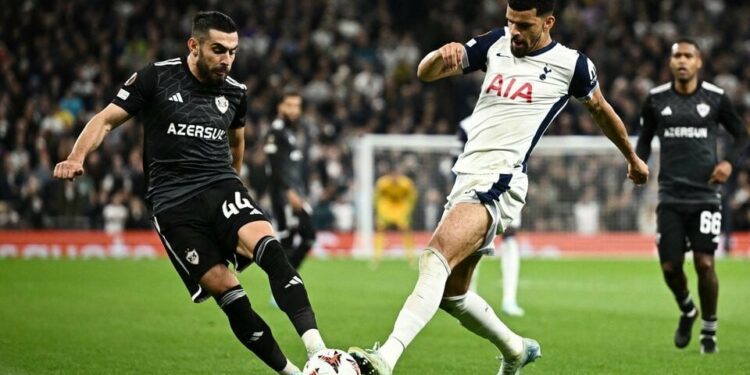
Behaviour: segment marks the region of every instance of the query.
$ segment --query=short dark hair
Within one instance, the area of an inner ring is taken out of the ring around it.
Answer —
[[[700,47],[697,42],[693,39],[685,37],[683,37],[678,39],[672,44],[689,44],[693,46],[699,54],[702,54],[702,51]]]
[[[223,13],[216,11],[199,11],[193,18],[192,36],[199,39],[207,37],[210,29],[212,29],[227,33],[237,32],[237,27],[235,23],[230,17]]]
[[[536,9],[537,16],[548,15],[554,13],[556,5],[556,0],[508,0],[508,6],[512,9],[516,11],[525,11],[533,9]]]

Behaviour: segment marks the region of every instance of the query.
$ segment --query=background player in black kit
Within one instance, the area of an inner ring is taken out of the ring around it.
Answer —
[[[701,51],[694,41],[683,39],[672,45],[670,66],[674,81],[652,89],[642,109],[642,128],[636,150],[640,159],[647,160],[651,150],[650,145],[654,134],[658,134],[660,141],[659,203],[657,210],[658,248],[663,275],[682,312],[674,338],[675,346],[685,348],[690,341],[692,327],[699,314],[689,293],[686,276],[683,270],[684,252],[693,250],[695,268],[698,276],[698,287],[703,320],[700,341],[702,353],[712,353],[718,350],[716,342],[718,285],[714,264],[714,253],[717,247],[721,229],[720,186],[731,175],[733,165],[748,145],[748,136],[744,124],[721,88],[698,79],[698,72],[702,65]],[[723,159],[718,159],[716,147],[720,123],[734,138],[734,144]]]
[[[308,168],[307,168],[309,136],[301,123],[302,105],[302,98],[299,93],[292,91],[285,91],[277,106],[277,117],[272,123],[271,128],[266,136],[264,149],[267,155],[270,169],[270,195],[278,232],[282,245],[286,249],[290,263],[295,269],[299,268],[306,255],[313,246],[315,239],[315,231],[312,221],[312,208],[305,198],[307,194]]]
[[[106,134],[137,114],[144,127],[144,163],[148,184],[147,198],[153,214],[152,220],[172,262],[196,303],[212,295],[226,315],[236,337],[270,367],[281,374],[300,374],[300,370],[285,357],[263,319],[254,312],[246,294],[228,265],[232,262],[239,271],[254,261],[267,273],[272,292],[280,308],[288,315],[310,354],[325,348],[302,280],[290,264],[269,223],[238,178],[244,150],[244,117],[246,110],[246,87],[228,76],[238,45],[238,30],[230,17],[218,12],[199,12],[194,19],[188,56],[154,63],[132,75],[125,83],[111,104],[92,118],[80,135],[68,159],[55,166],[54,177],[71,180],[83,174],[83,162],[87,154],[99,146]]]

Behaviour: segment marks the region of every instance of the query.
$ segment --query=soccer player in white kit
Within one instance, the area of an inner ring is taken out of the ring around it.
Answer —
[[[550,31],[556,21],[553,15],[555,0],[509,0],[506,12],[507,26],[473,38],[465,44],[449,43],[428,54],[419,64],[418,75],[422,81],[431,81],[478,70],[486,70],[481,92],[468,127],[468,142],[453,169],[457,176],[453,189],[449,196],[441,222],[419,260],[419,277],[397,318],[393,331],[382,347],[370,349],[349,348],[365,375],[390,375],[404,350],[440,308],[457,318],[464,327],[493,343],[503,356],[499,374],[516,374],[525,365],[541,356],[540,345],[534,340],[520,337],[501,322],[485,300],[468,290],[473,271],[482,254],[490,251],[497,227],[504,230],[523,207],[527,190],[526,163],[533,148],[547,127],[573,95],[582,102],[603,132],[618,148],[628,162],[628,177],[637,184],[646,183],[649,167],[634,153],[622,121],[601,94],[593,64],[586,56],[551,39]]]

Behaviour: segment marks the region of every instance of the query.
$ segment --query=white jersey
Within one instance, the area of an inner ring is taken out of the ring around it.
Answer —
[[[464,45],[465,52],[462,64],[464,74],[480,70],[487,71],[479,98],[471,116],[462,124],[467,136],[467,142],[453,169],[457,173],[486,174],[508,173],[515,168],[525,165],[532,150],[552,121],[565,106],[571,96],[584,100],[590,97],[599,84],[593,63],[583,54],[553,41],[549,45],[522,58],[513,57],[510,49],[511,39],[508,28],[494,30],[472,39]]]

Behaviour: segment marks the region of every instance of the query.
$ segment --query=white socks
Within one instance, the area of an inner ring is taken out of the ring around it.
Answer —
[[[291,375],[300,374],[301,370],[295,366],[292,362],[287,359],[287,363],[285,368],[278,372],[281,375]]]
[[[307,352],[307,357],[310,358],[314,354],[319,351],[326,349],[324,342],[318,330],[316,329],[308,329],[301,337],[302,340]]]
[[[501,247],[501,264],[503,284],[503,306],[506,306],[510,305],[517,306],[517,299],[516,301],[520,267],[520,254],[518,242],[514,235],[503,239]]]
[[[310,358],[313,354],[325,349],[326,349],[325,345],[321,336],[317,329],[308,329],[301,337],[302,340],[307,352],[307,357]],[[301,370],[290,361],[288,359],[285,368],[278,372],[281,375],[296,375],[301,374]]]
[[[435,249],[427,248],[421,255],[419,259],[419,277],[413,291],[407,299],[398,316],[391,334],[385,343],[378,351],[392,370],[403,351],[436,313],[440,305],[447,279],[450,273],[450,268],[444,257]]]
[[[494,311],[484,299],[472,292],[468,292],[465,296],[450,297],[444,298],[441,307],[447,312],[453,316],[466,328],[472,332],[492,342],[506,358],[513,358],[518,356],[523,350],[523,345],[522,338],[509,329],[497,316]]]

